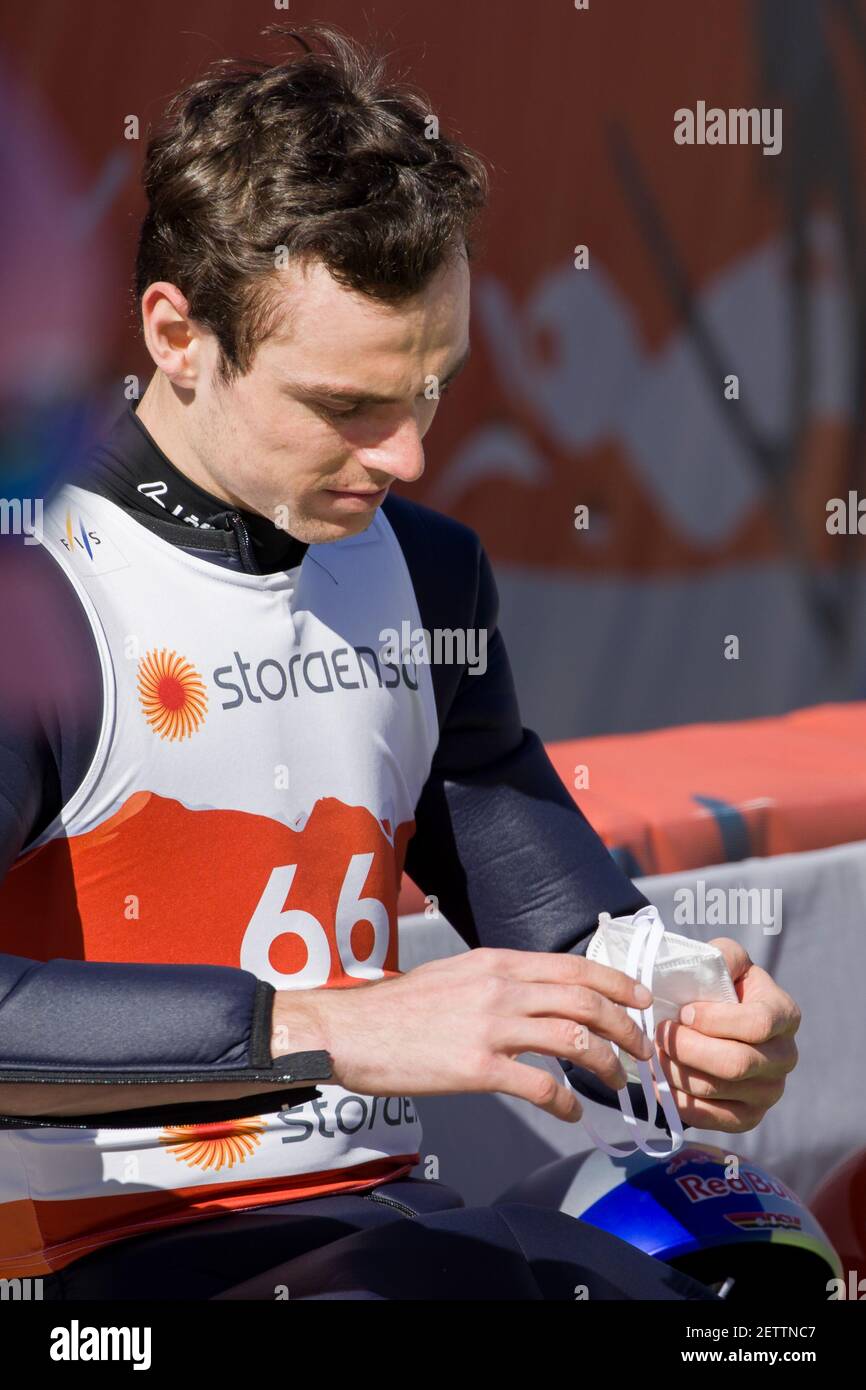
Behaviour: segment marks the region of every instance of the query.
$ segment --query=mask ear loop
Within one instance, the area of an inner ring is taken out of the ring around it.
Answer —
[[[656,1097],[652,1083],[657,1084],[661,1106],[671,1132],[671,1146],[661,1141],[661,1147],[643,1139],[632,1105],[627,1085],[617,1092],[624,1123],[634,1131],[635,1140],[618,1145],[608,1143],[584,1114],[580,1122],[596,1146],[612,1157],[626,1157],[640,1150],[652,1158],[664,1158],[676,1153],[684,1141],[683,1127],[666,1078],[659,1065],[657,1070],[650,1065],[658,1060],[655,1053],[650,1063],[635,1058],[647,1106],[647,1116],[655,1115]],[[655,906],[649,905],[634,915],[634,930],[624,971],[635,979],[640,968],[641,981],[651,992],[655,958],[664,933],[664,925]],[[651,1003],[645,1011],[629,1007],[628,1014],[654,1044],[654,1015]],[[541,1059],[563,1085],[570,1085],[557,1059],[541,1054]],[[618,1045],[611,1044],[617,1056],[621,1053]]]
[[[644,1140],[638,1125],[627,1086],[617,1091],[624,1122],[634,1129],[636,1147],[649,1156],[659,1158],[667,1157],[677,1152],[684,1142],[683,1126],[668,1084],[655,1051],[649,1060],[635,1059],[647,1107],[648,1118],[655,1114],[656,1098],[653,1082],[658,1089],[658,1098],[670,1130],[671,1142]],[[664,925],[655,907],[651,905],[635,914],[635,924],[642,915],[644,921],[638,925],[630,944],[625,970],[632,978],[636,978],[640,969],[640,980],[651,992],[655,961],[664,933]],[[653,1006],[651,1002],[645,1011],[628,1007],[629,1015],[647,1035],[655,1048],[655,1023]],[[611,1044],[619,1057],[621,1049],[615,1044]]]

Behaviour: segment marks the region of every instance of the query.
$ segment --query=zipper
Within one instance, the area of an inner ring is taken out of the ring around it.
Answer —
[[[364,1198],[396,1209],[409,1218],[416,1219],[419,1214],[393,1197],[373,1191],[362,1194]]]
[[[207,1100],[185,1101],[181,1093],[177,1101],[168,1101],[159,1106],[141,1106],[124,1110],[122,1104],[109,1111],[80,1115],[23,1116],[0,1114],[0,1132],[6,1129],[52,1128],[125,1130],[162,1126],[168,1123],[187,1125],[212,1123],[214,1107],[231,1112],[253,1100],[253,1096],[220,1101]],[[311,1082],[288,1090],[279,1090],[254,1099],[269,1103],[218,1118],[241,1119],[264,1110],[285,1109],[289,1106],[304,1104],[322,1095],[315,1083]],[[117,1082],[117,1076],[104,1076],[97,1082],[91,1076],[85,1084],[79,1077],[64,1079],[68,1083],[99,1085]],[[56,1078],[16,1073],[15,1080],[29,1079],[54,1084]],[[166,1079],[152,1076],[144,1079],[147,1084],[158,1084]],[[172,1080],[202,1080],[199,1075],[186,1078],[173,1077]],[[126,1084],[142,1085],[141,1077],[130,1083],[127,1075]],[[239,1079],[248,1080],[250,1076],[241,1074]],[[261,1079],[282,1080],[282,1076]],[[240,1074],[233,1072],[232,1077],[237,1080]]]
[[[254,559],[249,534],[240,514],[236,512],[228,512],[228,520],[237,540],[239,552],[246,571],[253,574],[258,574],[259,572]]]
[[[78,1072],[71,1071],[46,1073],[38,1071],[0,1069],[0,1082],[35,1082],[49,1084],[128,1084],[133,1085],[185,1083],[198,1081],[218,1083],[224,1081],[292,1082],[298,1079],[293,1072],[238,1069],[221,1071],[195,1072],[180,1074],[173,1072],[169,1075],[157,1075],[132,1072],[89,1072],[83,1076]],[[310,1085],[320,1084],[316,1079],[302,1078]]]

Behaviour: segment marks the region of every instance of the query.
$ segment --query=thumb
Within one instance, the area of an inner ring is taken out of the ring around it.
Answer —
[[[745,948],[737,941],[731,938],[722,937],[713,939],[708,944],[720,950],[723,955],[732,980],[735,982],[743,976],[753,963]]]

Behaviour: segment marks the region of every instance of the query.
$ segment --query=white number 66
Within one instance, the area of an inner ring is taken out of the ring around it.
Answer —
[[[331,944],[325,928],[313,914],[298,908],[282,909],[291,888],[297,864],[274,868],[244,934],[240,952],[240,966],[279,989],[296,988],[317,988],[326,984],[331,970]],[[343,971],[353,978],[373,980],[381,978],[390,938],[388,913],[383,903],[376,898],[359,896],[374,857],[372,853],[352,855],[341,889],[336,914],[336,948]],[[301,938],[307,948],[308,958],[303,970],[290,974],[279,972],[270,964],[270,949],[275,940],[285,934],[294,934]],[[374,933],[373,949],[362,962],[354,953],[351,937],[353,927],[360,921],[370,922]]]

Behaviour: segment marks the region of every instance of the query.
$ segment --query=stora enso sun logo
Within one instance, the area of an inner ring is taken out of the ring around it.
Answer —
[[[204,1170],[217,1171],[243,1164],[259,1147],[266,1123],[258,1116],[240,1120],[206,1124],[165,1127],[159,1139],[177,1161]]]
[[[164,649],[150,651],[140,659],[138,669],[138,689],[141,708],[149,724],[163,738],[174,740],[190,737],[201,726],[207,711],[207,692],[200,674],[187,660],[176,653]]]

